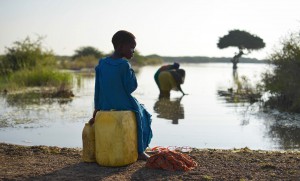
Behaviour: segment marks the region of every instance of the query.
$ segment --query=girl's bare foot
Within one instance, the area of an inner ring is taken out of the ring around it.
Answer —
[[[142,154],[141,152],[138,156],[138,160],[142,160],[146,161],[150,156],[144,152]]]

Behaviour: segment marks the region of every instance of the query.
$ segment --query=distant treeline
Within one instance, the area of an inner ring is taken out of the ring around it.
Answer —
[[[176,57],[164,56],[154,55],[150,55],[145,57],[154,58],[159,58],[163,60],[163,61],[167,63],[171,62],[186,63],[231,63],[231,59],[233,58],[223,57],[214,57],[196,56],[184,56]],[[261,60],[254,58],[242,58],[244,57],[240,58],[240,63],[268,63],[268,60]]]
[[[149,56],[145,56],[145,58],[150,59],[156,59],[161,60],[166,63],[174,62],[185,63],[231,63],[231,58],[227,57],[215,57],[195,56],[181,56],[175,57],[167,56],[151,55],[147,55]],[[240,63],[253,63],[257,64],[264,63],[268,63],[268,60],[264,59],[265,60],[261,60],[254,58],[242,58],[244,57],[240,58]],[[72,60],[72,56],[63,56],[55,55],[56,59],[59,61],[65,60],[70,61]],[[0,58],[4,56],[2,55],[0,55]]]

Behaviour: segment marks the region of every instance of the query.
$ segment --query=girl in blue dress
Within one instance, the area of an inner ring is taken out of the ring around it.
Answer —
[[[138,85],[135,74],[128,60],[132,58],[133,56],[136,45],[135,37],[132,33],[122,30],[114,34],[112,41],[114,48],[114,53],[108,57],[100,59],[98,64],[95,69],[95,82],[94,109],[93,117],[90,122],[92,125],[97,111],[102,110],[106,111],[113,110],[119,111],[128,110],[135,112],[136,116],[138,136],[138,152],[139,154],[138,159],[146,160],[150,156],[145,153],[145,150],[148,146],[152,137],[151,122],[151,116],[148,112],[131,94],[136,90]]]

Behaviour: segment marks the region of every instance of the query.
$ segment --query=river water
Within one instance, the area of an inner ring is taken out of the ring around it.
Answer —
[[[272,150],[300,150],[300,114],[293,114],[281,113],[275,110],[268,112],[262,112],[257,104],[237,103],[229,101],[217,94],[218,90],[225,90],[236,85],[234,80],[239,79],[243,76],[247,76],[253,84],[259,82],[261,78],[260,74],[268,69],[267,64],[240,64],[234,78],[231,63],[208,63],[206,64],[182,64],[181,66],[186,72],[186,79],[182,88],[188,95],[182,97],[180,92],[172,92],[169,100],[158,100],[159,91],[152,77],[159,66],[148,66],[140,68],[137,74],[139,87],[133,94],[146,108],[152,115],[152,121],[153,137],[150,146],[187,146],[201,148],[210,148],[227,149],[247,147],[251,149]],[[92,115],[93,110],[94,76],[79,76],[75,75],[73,91],[76,96],[71,100],[64,101],[60,100],[27,100],[18,98],[10,99],[5,96],[0,96],[0,142],[28,145],[42,145],[66,147],[82,147],[82,140],[81,135],[84,125]]]

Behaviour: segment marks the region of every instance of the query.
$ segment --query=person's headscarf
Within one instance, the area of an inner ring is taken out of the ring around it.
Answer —
[[[179,69],[180,65],[179,63],[175,62],[173,64],[174,69]]]

